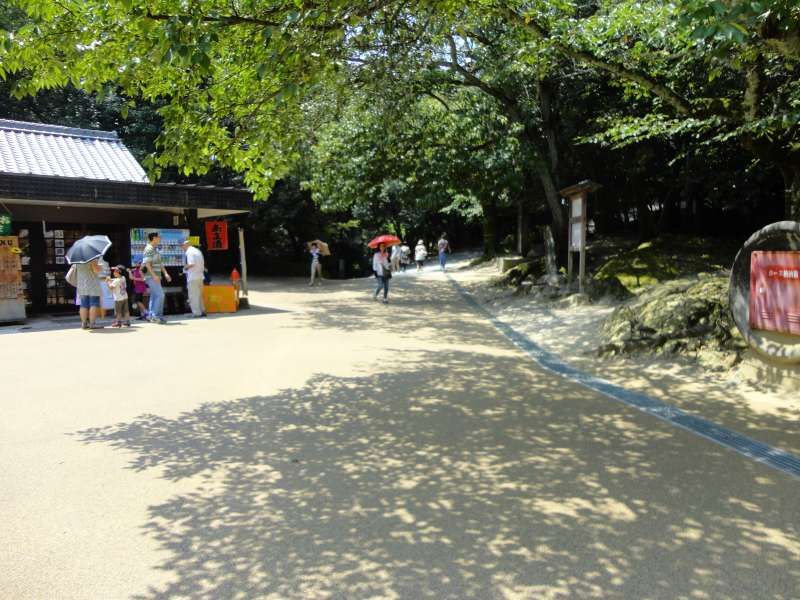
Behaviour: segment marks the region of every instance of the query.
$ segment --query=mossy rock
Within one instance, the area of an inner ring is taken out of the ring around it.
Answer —
[[[673,279],[690,276],[703,271],[716,271],[729,268],[735,255],[736,246],[732,243],[700,237],[680,236],[664,236],[629,249],[620,251],[606,260],[596,271],[595,279],[604,279],[617,278],[629,291],[634,291]]]
[[[600,279],[594,278],[588,281],[586,287],[586,292],[591,300],[595,301],[600,299],[625,300],[632,297],[632,293],[615,277],[609,277],[604,279]]]
[[[602,329],[602,342],[599,349],[600,355],[617,354],[632,354],[646,352],[687,353],[707,347],[719,350],[743,351],[744,345],[741,338],[733,335],[734,326],[728,303],[728,273],[704,274],[697,277],[675,280],[648,288],[632,301],[616,309],[607,319]]]

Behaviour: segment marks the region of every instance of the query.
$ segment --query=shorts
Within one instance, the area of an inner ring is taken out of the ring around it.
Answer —
[[[100,296],[95,296],[81,295],[79,298],[80,308],[84,309],[93,308],[100,308]]]
[[[132,302],[135,304],[140,303],[144,304],[144,295],[146,295],[142,292],[138,292],[134,291],[130,296],[132,298]]]
[[[130,315],[128,303],[128,298],[121,300],[115,300],[115,318],[118,320],[130,320]]]

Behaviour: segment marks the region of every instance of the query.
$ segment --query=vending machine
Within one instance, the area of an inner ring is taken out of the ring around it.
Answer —
[[[130,230],[131,252],[131,258],[132,264],[137,264],[141,262],[143,253],[145,248],[148,243],[148,233],[158,233],[161,240],[159,253],[161,254],[164,266],[169,267],[182,267],[184,253],[179,242],[189,237],[189,229],[183,229],[151,228],[134,228]]]

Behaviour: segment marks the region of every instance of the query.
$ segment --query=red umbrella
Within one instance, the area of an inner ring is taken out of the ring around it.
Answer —
[[[381,243],[388,247],[401,244],[401,240],[397,236],[385,234],[377,237],[370,241],[367,245],[371,248],[377,248]]]

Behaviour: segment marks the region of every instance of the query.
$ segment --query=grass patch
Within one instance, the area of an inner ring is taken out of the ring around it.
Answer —
[[[706,272],[713,272],[730,268],[738,248],[733,242],[700,237],[680,236],[664,236],[628,249],[623,249],[607,257],[595,273],[595,278],[603,280],[615,277],[631,292],[662,282]]]

